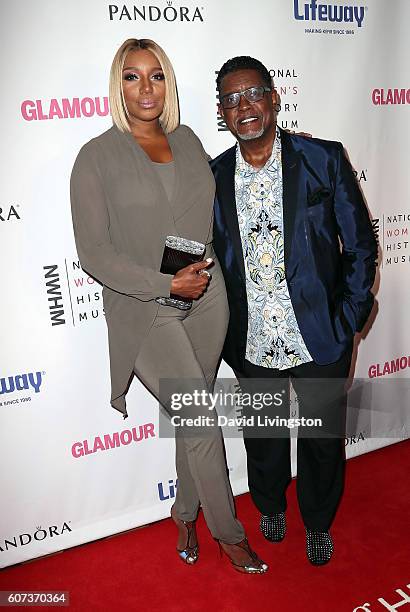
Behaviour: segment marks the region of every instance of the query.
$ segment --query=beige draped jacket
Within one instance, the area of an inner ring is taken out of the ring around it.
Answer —
[[[71,177],[71,200],[74,231],[78,255],[83,269],[103,285],[103,302],[108,329],[111,378],[111,405],[127,417],[125,396],[140,347],[155,318],[158,308],[155,298],[169,295],[172,276],[159,273],[166,235],[177,235],[205,243],[212,241],[211,221],[215,186],[214,179],[201,143],[189,127],[181,125],[167,136],[175,163],[175,183],[173,195],[169,202],[152,162],[130,133],[123,133],[114,126],[82,147],[75,162]]]

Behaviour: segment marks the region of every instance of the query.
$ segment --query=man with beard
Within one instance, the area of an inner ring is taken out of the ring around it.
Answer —
[[[377,247],[367,209],[351,168],[340,143],[293,135],[278,128],[276,120],[280,105],[268,71],[258,60],[243,56],[231,59],[222,66],[217,79],[221,114],[238,143],[211,162],[217,185],[214,228],[214,246],[224,274],[230,308],[230,321],[223,354],[225,361],[232,367],[244,390],[266,389],[265,382],[275,389],[291,379],[298,397],[300,415],[330,417],[331,427],[324,432],[299,433],[297,457],[298,465],[297,493],[299,506],[306,530],[307,556],[312,564],[321,565],[329,561],[334,550],[329,530],[342,494],[344,467],[343,423],[344,385],[350,369],[354,334],[363,328],[373,305],[373,296],[370,291],[374,281]],[[245,444],[247,453],[249,489],[255,504],[261,513],[260,526],[263,535],[272,542],[280,542],[286,534],[286,489],[291,479],[290,442],[288,429],[286,435],[246,431]]]

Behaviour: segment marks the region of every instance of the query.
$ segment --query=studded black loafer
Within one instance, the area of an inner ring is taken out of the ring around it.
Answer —
[[[286,518],[284,512],[279,512],[281,513],[276,513],[270,516],[262,515],[260,519],[260,529],[264,537],[271,542],[279,543],[284,539],[286,532]]]
[[[311,530],[306,528],[306,544],[307,556],[310,562],[314,565],[323,565],[329,562],[332,556],[334,548],[332,539],[328,531],[323,531],[325,532]]]

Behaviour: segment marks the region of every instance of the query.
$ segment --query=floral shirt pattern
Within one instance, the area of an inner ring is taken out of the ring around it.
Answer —
[[[262,169],[256,170],[244,160],[238,146],[236,154],[235,189],[236,203],[246,274],[246,287],[248,303],[248,330],[246,352],[246,359],[255,365],[282,370],[312,361],[299,329],[291,301],[285,276],[283,224],[283,194],[280,133],[278,129],[271,156]]]

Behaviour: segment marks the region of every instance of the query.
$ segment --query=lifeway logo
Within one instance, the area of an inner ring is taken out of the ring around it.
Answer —
[[[108,5],[109,13],[109,18],[111,21],[118,20],[138,21],[151,22],[162,21],[173,22],[177,21],[184,22],[196,22],[194,21],[204,22],[204,7],[194,6],[174,6],[172,1],[168,0],[165,7],[161,7],[157,5],[148,5],[144,4],[134,5],[120,5],[112,4]]]
[[[163,501],[175,498],[177,486],[178,486],[178,480],[169,479],[167,485],[162,482],[157,483],[158,494],[160,501]]]
[[[3,406],[22,403],[27,401],[31,401],[31,395],[20,397],[22,396],[13,397],[9,399],[9,396],[17,392],[26,391],[33,391],[37,394],[40,393],[40,390],[45,372],[37,371],[0,378],[0,406]]]
[[[294,0],[294,18],[300,21],[342,23],[347,23],[356,24],[359,28],[362,27],[367,7],[363,6],[328,4],[318,3],[317,0],[312,0],[308,3],[304,3],[299,0]]]

